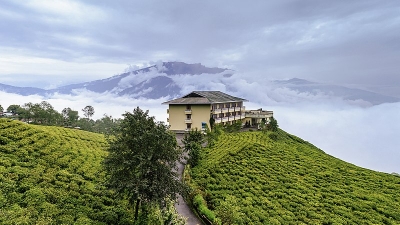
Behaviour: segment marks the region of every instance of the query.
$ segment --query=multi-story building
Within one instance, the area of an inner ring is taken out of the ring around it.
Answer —
[[[223,124],[231,124],[238,120],[241,120],[245,118],[245,109],[243,102],[247,100],[229,95],[219,91],[194,91],[180,98],[175,99],[162,103],[169,105],[168,112],[169,116],[168,121],[170,126],[170,130],[179,132],[180,131],[187,131],[191,129],[203,129],[207,126],[210,127],[210,118],[213,117],[216,124],[222,123]]]

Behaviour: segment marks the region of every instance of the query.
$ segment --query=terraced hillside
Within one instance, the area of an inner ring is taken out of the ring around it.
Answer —
[[[107,145],[105,138],[101,135],[83,131],[56,127],[30,125],[15,121],[0,119],[0,224],[128,224],[131,220],[126,204],[113,199],[111,194],[100,186],[104,179],[104,175],[100,172],[100,164],[106,154],[105,149]]]
[[[400,224],[400,177],[361,168],[333,157],[325,153],[311,144],[280,130],[276,141],[270,139],[272,133],[248,132],[221,135],[214,148],[205,148],[202,161],[191,172],[192,178],[191,183],[207,201],[208,207],[216,213],[216,217],[233,224]]]

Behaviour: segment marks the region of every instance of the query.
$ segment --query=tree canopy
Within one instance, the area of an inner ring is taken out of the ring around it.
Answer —
[[[118,196],[128,199],[132,206],[136,201],[135,210],[135,218],[137,218],[139,208],[144,212],[151,204],[156,204],[163,208],[169,199],[175,200],[178,193],[182,193],[183,186],[178,177],[176,162],[181,159],[182,151],[177,145],[176,139],[174,134],[168,131],[168,126],[161,122],[156,122],[154,118],[149,116],[147,112],[142,111],[138,106],[132,113],[126,112],[119,124],[113,131],[109,139],[109,154],[105,159],[103,163],[105,170],[108,175],[106,184],[108,188],[114,190]]]

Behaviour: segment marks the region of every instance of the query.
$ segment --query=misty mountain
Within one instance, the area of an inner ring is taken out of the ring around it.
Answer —
[[[189,64],[182,62],[160,62],[155,65],[141,69],[133,70],[105,79],[68,85],[49,90],[29,87],[17,87],[0,84],[0,91],[22,95],[26,96],[35,94],[45,96],[50,96],[56,93],[74,95],[83,90],[98,93],[108,93],[135,98],[157,99],[163,97],[173,98],[194,90],[218,90],[230,92],[237,95],[257,95],[262,94],[254,90],[254,85],[261,88],[265,94],[269,97],[268,102],[275,101],[275,102],[286,101],[303,101],[304,99],[297,96],[306,96],[312,101],[322,96],[326,99],[331,98],[337,98],[349,101],[359,101],[373,105],[392,102],[400,102],[399,98],[384,95],[369,91],[337,85],[318,83],[296,78],[288,80],[277,80],[273,81],[261,80],[254,83],[241,82],[245,76],[240,77],[232,70],[220,68],[209,68],[200,64]],[[251,96],[242,96],[249,99],[255,99]],[[243,89],[247,91],[247,94],[243,93]]]
[[[350,88],[338,85],[327,84],[319,83],[309,81],[302,79],[294,78],[289,80],[278,80],[273,82],[278,86],[288,88],[292,90],[296,91],[300,93],[307,93],[315,95],[319,95],[322,94],[333,97],[339,97],[345,100],[355,101],[362,100],[371,103],[372,105],[376,105],[384,103],[399,102],[400,99],[396,97],[388,96],[369,91],[354,88]]]
[[[46,94],[46,90],[38,88],[30,87],[19,87],[3,84],[0,83],[0,91],[17,94],[25,96],[32,95],[44,95]]]

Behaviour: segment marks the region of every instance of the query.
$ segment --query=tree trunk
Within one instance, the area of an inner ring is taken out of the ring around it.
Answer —
[[[139,197],[136,201],[135,211],[134,220],[136,222],[138,218],[138,213],[140,204],[140,200]]]

